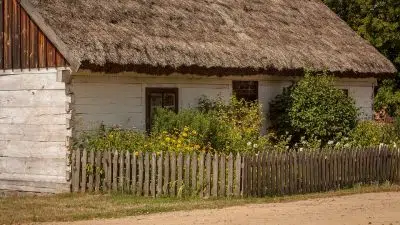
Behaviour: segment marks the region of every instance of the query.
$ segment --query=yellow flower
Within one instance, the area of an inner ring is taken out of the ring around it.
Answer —
[[[192,133],[193,135],[197,135],[197,131],[193,130]]]
[[[178,142],[180,145],[182,142],[182,140],[179,139]]]
[[[188,126],[187,128],[186,126],[184,129],[185,132],[188,132],[189,130]]]
[[[183,132],[182,135],[183,137],[187,137],[189,135],[185,132]]]
[[[195,145],[194,148],[197,149],[195,150],[200,149],[200,145]]]
[[[137,152],[135,152],[135,155],[138,156],[140,154]]]
[[[181,146],[181,144],[179,144],[178,143],[177,148],[180,148]]]
[[[171,140],[170,137],[166,137],[165,140],[167,142],[169,142]]]

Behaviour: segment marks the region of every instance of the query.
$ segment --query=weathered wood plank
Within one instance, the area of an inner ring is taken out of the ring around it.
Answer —
[[[201,198],[204,197],[204,192],[205,188],[204,181],[204,163],[205,157],[204,152],[201,152],[199,156],[199,176],[198,181],[199,195]]]
[[[151,196],[156,197],[156,183],[157,165],[157,154],[153,152],[151,156],[151,185],[150,183]]]
[[[211,157],[212,159],[211,153],[207,153],[206,158],[206,168],[205,185],[206,185],[205,192],[204,196],[207,198],[210,197],[211,193],[211,169],[212,171],[211,163],[212,165]]]
[[[168,152],[165,153],[164,168],[164,183],[163,187],[164,187],[163,191],[164,195],[168,195],[169,193],[169,184],[170,178],[169,180],[170,172],[170,164],[169,166],[170,160],[170,156]]]
[[[73,192],[75,192],[75,193],[79,191],[79,187],[80,165],[80,153],[78,149],[76,149],[72,151],[72,188]]]
[[[158,166],[157,173],[157,197],[161,197],[163,194],[163,158],[164,156],[163,152],[161,152],[158,158],[157,163],[157,168]]]
[[[88,185],[88,192],[93,192],[94,186],[93,187],[94,182],[95,166],[95,156],[94,151],[90,151],[89,154],[89,158],[88,163],[90,166]]]
[[[225,154],[221,154],[220,158],[219,173],[220,182],[219,183],[219,189],[218,187],[219,192],[218,196],[225,197],[226,195],[226,156]]]
[[[241,183],[242,159],[242,155],[241,157],[240,153],[237,153],[235,160],[235,173],[234,177],[235,181],[234,194],[236,197],[240,196],[241,192]]]
[[[170,189],[169,193],[172,197],[176,196],[176,185],[177,187],[176,182],[176,156],[175,152],[171,152],[170,155],[170,166],[171,170],[170,185],[169,189]],[[181,188],[178,184],[178,191]]]
[[[81,172],[82,174],[80,182],[80,190],[82,193],[86,192],[87,178],[87,150],[85,149],[82,150],[81,159]]]
[[[227,171],[228,175],[227,179],[227,196],[229,197],[233,195],[233,191],[234,173],[234,162],[233,155],[231,152],[228,157],[228,167]]]
[[[126,153],[122,152],[119,154],[119,158],[118,165],[119,163],[118,178],[118,187],[119,191],[124,192],[124,182],[125,177],[124,173],[125,165],[124,167],[125,159],[125,154]]]
[[[101,172],[105,173],[104,169],[105,168],[101,166],[102,160],[102,152],[100,151],[96,151],[95,156],[95,162],[96,164],[94,172],[95,174],[95,187],[94,189],[97,194],[100,190],[101,178]]]
[[[112,188],[113,192],[116,192],[118,189],[118,161],[119,155],[118,151],[114,151],[112,161]]]
[[[195,151],[192,156],[192,166],[191,175],[192,179],[191,186],[192,195],[197,194],[197,165],[198,161],[197,154]]]
[[[262,153],[259,152],[257,156],[257,180],[256,195],[259,197],[261,197],[262,193],[262,161],[263,157]]]
[[[190,191],[191,187],[190,189],[190,169],[191,159],[191,155],[188,153],[186,153],[185,156],[185,163],[184,170],[185,168],[184,177],[184,186],[185,186],[184,190],[186,191]]]
[[[241,179],[242,179],[241,182],[242,189],[241,190],[241,194],[243,197],[247,197],[248,195],[248,187],[247,182],[248,184],[248,177],[247,179],[248,173],[248,158],[247,154],[244,154],[242,157],[242,166],[241,171],[242,169],[241,176],[242,174]]]
[[[107,161],[108,153],[105,151],[103,151],[102,154],[102,166],[104,173],[104,179],[102,181],[102,191],[104,192],[108,191],[108,166]]]
[[[219,158],[217,153],[215,153],[213,159],[212,171],[213,175],[212,182],[212,189],[211,193],[213,197],[217,197],[218,195],[218,177],[219,179],[218,172],[218,160]]]
[[[177,185],[178,189],[181,189],[183,186],[183,165],[184,167],[183,160],[183,153],[179,153],[177,161],[177,174],[178,176],[177,181]]]
[[[150,178],[150,165],[149,152],[145,152],[144,161],[144,185],[143,190],[144,192],[144,196],[147,197],[149,196]]]
[[[125,154],[125,166],[126,164],[125,171],[125,185],[124,189],[127,193],[131,193],[131,154],[128,150]]]
[[[131,190],[132,194],[137,194],[137,186],[138,188],[137,179],[137,152],[133,152],[132,155],[131,165],[132,183]]]
[[[137,159],[138,163],[138,177],[137,190],[137,194],[138,196],[142,196],[143,194],[144,175],[144,170],[143,153],[139,151]]]

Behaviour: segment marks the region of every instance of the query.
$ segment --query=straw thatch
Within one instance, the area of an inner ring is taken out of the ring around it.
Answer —
[[[108,65],[121,66],[125,68],[168,68],[172,71],[191,67],[200,69],[206,73],[208,68],[232,71],[244,69],[251,71],[281,71],[300,70],[307,68],[318,70],[327,70],[343,74],[351,74],[355,76],[378,76],[396,73],[395,67],[373,47],[360,37],[344,22],[319,0],[29,0],[34,7],[70,50],[74,60],[82,64],[81,68],[90,67],[104,68]]]

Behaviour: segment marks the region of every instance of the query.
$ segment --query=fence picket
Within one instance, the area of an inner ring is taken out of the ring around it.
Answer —
[[[177,186],[179,190],[183,185],[183,154],[181,153],[179,153],[177,161]]]
[[[156,197],[156,183],[157,165],[157,154],[153,152],[151,156],[151,181],[150,186],[151,196]]]
[[[162,151],[157,159],[157,192],[157,197],[159,197],[163,195],[163,160],[164,154]]]
[[[119,178],[118,187],[121,192],[125,191],[124,190],[124,179],[126,175],[124,175],[124,168],[125,170],[124,165],[125,159],[124,155],[125,155],[122,151],[120,155],[119,153]]]
[[[73,192],[78,192],[79,190],[79,182],[80,160],[80,154],[79,149],[75,149],[72,153],[72,188]]]
[[[149,196],[149,192],[150,176],[150,165],[149,154],[150,153],[146,152],[144,158],[144,186],[143,188],[144,196],[147,197]]]
[[[191,167],[192,165],[191,172],[192,170],[191,177],[192,175],[191,187],[192,195],[197,194],[197,170],[198,158],[196,153],[195,151],[192,155],[192,161],[191,159],[192,164]]]
[[[102,156],[102,162],[104,173],[104,178],[102,182],[102,191],[104,192],[108,191],[108,186],[107,188],[108,184],[108,166],[107,162],[108,152],[103,152],[102,154],[103,158]]]
[[[124,190],[128,193],[130,193],[131,189],[131,183],[130,185],[131,179],[131,154],[128,150],[125,154],[125,177],[125,186]]]
[[[132,194],[137,194],[137,186],[138,188],[137,181],[137,152],[133,152],[132,156],[131,165],[132,182],[131,190]]]
[[[240,176],[241,178],[242,164],[242,156],[238,153],[237,153],[235,161],[235,173],[234,178],[235,180],[234,194],[236,197],[240,196],[241,192],[241,181]]]
[[[116,192],[118,187],[118,155],[119,155],[118,151],[114,151],[112,158],[112,188],[113,192]]]
[[[185,156],[185,164],[184,181],[184,189],[185,191],[189,191],[191,189],[190,186],[190,170],[191,156],[188,152]]]
[[[90,168],[88,180],[88,192],[93,192],[94,186],[93,187],[94,181],[95,166],[94,157],[94,151],[90,151],[89,154],[89,158],[88,163]]]
[[[201,152],[199,156],[199,176],[198,181],[199,195],[200,197],[204,197],[204,165],[204,161],[205,157],[204,152]]]
[[[102,153],[101,151],[97,151],[95,154],[95,171],[94,169],[95,175],[95,185],[94,189],[96,193],[100,191],[101,176],[100,178],[100,176],[102,168],[101,165],[101,161],[102,157],[101,153]]]
[[[219,177],[220,179],[219,186],[218,190],[219,192],[218,196],[225,197],[226,195],[226,156],[225,154],[221,154],[220,158],[219,171]]]
[[[211,193],[211,169],[212,171],[211,164],[211,153],[207,153],[206,158],[206,172],[205,183],[206,189],[205,187],[205,192],[204,196],[207,198],[210,197]]]
[[[219,158],[217,153],[215,153],[213,159],[213,163],[212,168],[213,172],[212,184],[212,195],[213,197],[217,197],[218,195],[218,164],[218,158]]]
[[[84,148],[82,152],[81,165],[81,171],[82,175],[81,178],[80,191],[84,193],[85,191],[86,193],[87,177],[87,150],[85,149]]]
[[[112,184],[113,172],[112,174],[113,168],[113,164],[112,151],[109,150],[108,153],[107,159],[107,163],[108,169],[107,167],[108,179],[107,181],[108,185],[108,191],[111,192],[112,190],[112,186],[113,182]]]
[[[258,197],[261,197],[262,193],[262,165],[263,153],[261,153],[259,152],[257,156],[257,190],[256,192]]]
[[[227,184],[227,196],[229,197],[233,195],[233,182],[234,166],[233,155],[231,152],[228,157],[228,163],[227,168],[228,166],[227,173],[228,171]]]
[[[170,180],[170,184],[169,186],[170,192],[169,192],[172,197],[174,197],[176,194],[176,188],[177,184],[176,179],[176,167],[177,165],[176,160],[176,156],[175,152],[171,152],[170,155],[170,166],[171,170],[170,174],[171,174]],[[178,190],[182,187],[178,185]]]
[[[163,191],[164,195],[168,195],[169,193],[169,184],[170,166],[169,167],[170,160],[170,156],[168,152],[165,153],[164,166],[164,180]]]
[[[138,196],[142,196],[143,194],[143,183],[144,179],[143,176],[144,176],[143,153],[141,152],[140,151],[137,158],[138,164],[138,179],[137,190],[137,194]]]

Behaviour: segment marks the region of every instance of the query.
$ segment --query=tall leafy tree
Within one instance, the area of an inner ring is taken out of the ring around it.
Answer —
[[[345,21],[360,35],[367,40],[379,50],[384,55],[393,62],[400,72],[400,0],[324,0],[325,3]],[[382,83],[383,88],[379,91],[377,101],[380,101],[375,104],[377,110],[384,106],[397,109],[392,111],[400,112],[400,99],[387,99],[390,98],[396,98],[400,92],[400,73],[398,73],[396,78],[392,81],[387,81]],[[386,87],[390,84],[390,88]]]

